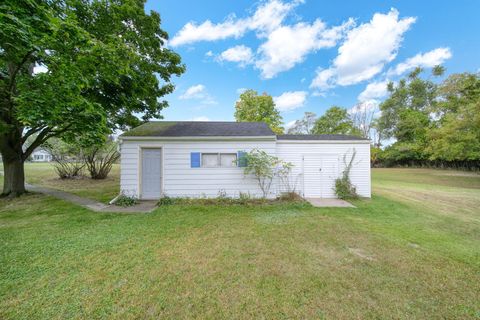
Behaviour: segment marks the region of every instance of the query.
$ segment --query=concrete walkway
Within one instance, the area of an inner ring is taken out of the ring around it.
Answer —
[[[96,212],[106,212],[129,213],[147,213],[153,211],[156,207],[156,201],[142,201],[136,205],[128,207],[124,207],[113,205],[109,205],[90,199],[82,197],[66,192],[50,188],[26,184],[26,187],[28,191],[46,194],[79,205]]]
[[[355,208],[355,206],[348,202],[344,200],[332,198],[306,198],[307,201],[315,207],[346,207]]]

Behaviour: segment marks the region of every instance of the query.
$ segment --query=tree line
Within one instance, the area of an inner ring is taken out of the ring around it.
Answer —
[[[338,106],[331,106],[320,118],[314,112],[307,112],[288,129],[284,130],[282,117],[276,108],[272,97],[266,94],[259,95],[253,90],[248,90],[241,94],[236,104],[235,117],[237,121],[262,121],[268,123],[275,133],[302,134],[344,134],[369,138],[372,143],[372,166],[426,166],[474,169],[480,168],[480,73],[463,73],[453,74],[442,80],[441,79],[445,71],[442,66],[435,66],[428,75],[419,67],[396,83],[390,82],[387,87],[388,97],[375,108],[363,102],[348,110]]]

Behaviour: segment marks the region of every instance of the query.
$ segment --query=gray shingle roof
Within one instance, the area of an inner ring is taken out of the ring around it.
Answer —
[[[200,137],[223,136],[270,136],[274,137],[275,135],[266,123],[258,122],[234,122],[194,121],[150,121],[121,134],[126,137],[133,136],[164,137]]]
[[[280,140],[362,140],[366,141],[370,139],[368,139],[361,137],[349,135],[337,134],[328,134],[312,135],[304,134],[306,135],[298,134],[287,134],[285,135],[277,135],[277,139]]]

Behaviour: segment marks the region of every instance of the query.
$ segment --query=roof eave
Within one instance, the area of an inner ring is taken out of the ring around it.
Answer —
[[[292,140],[284,139],[277,139],[277,143],[290,143],[307,144],[305,143],[312,144],[363,144],[369,144],[372,142],[369,140],[332,140],[334,139],[326,140],[306,140],[290,139]]]
[[[177,136],[173,137],[165,136],[120,136],[118,140],[133,141],[160,140],[181,141],[193,141],[191,140],[200,141],[222,140],[225,141],[248,140],[276,141],[276,136],[272,135],[273,136]]]

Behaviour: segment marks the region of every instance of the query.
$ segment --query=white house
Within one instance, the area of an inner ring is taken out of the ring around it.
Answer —
[[[298,193],[305,197],[312,198],[318,197],[329,198],[335,197],[334,188],[334,180],[341,175],[345,167],[344,156],[349,160],[355,151],[355,156],[350,176],[352,183],[356,186],[358,194],[363,197],[371,197],[370,166],[370,140],[352,136],[338,135],[275,135],[266,124],[257,122],[183,122],[151,121],[120,135],[121,167],[121,191],[125,194],[142,199],[157,199],[163,196],[178,197],[216,197],[220,194],[237,197],[242,193],[247,193],[254,197],[261,197],[262,193],[254,177],[244,175],[242,155],[254,149],[262,150],[294,165],[289,181]],[[276,180],[270,191],[269,197],[275,197],[285,190],[285,184]]]
[[[52,161],[52,156],[50,152],[42,148],[36,148],[32,153],[30,157],[31,157],[31,161],[36,162],[48,162]]]

